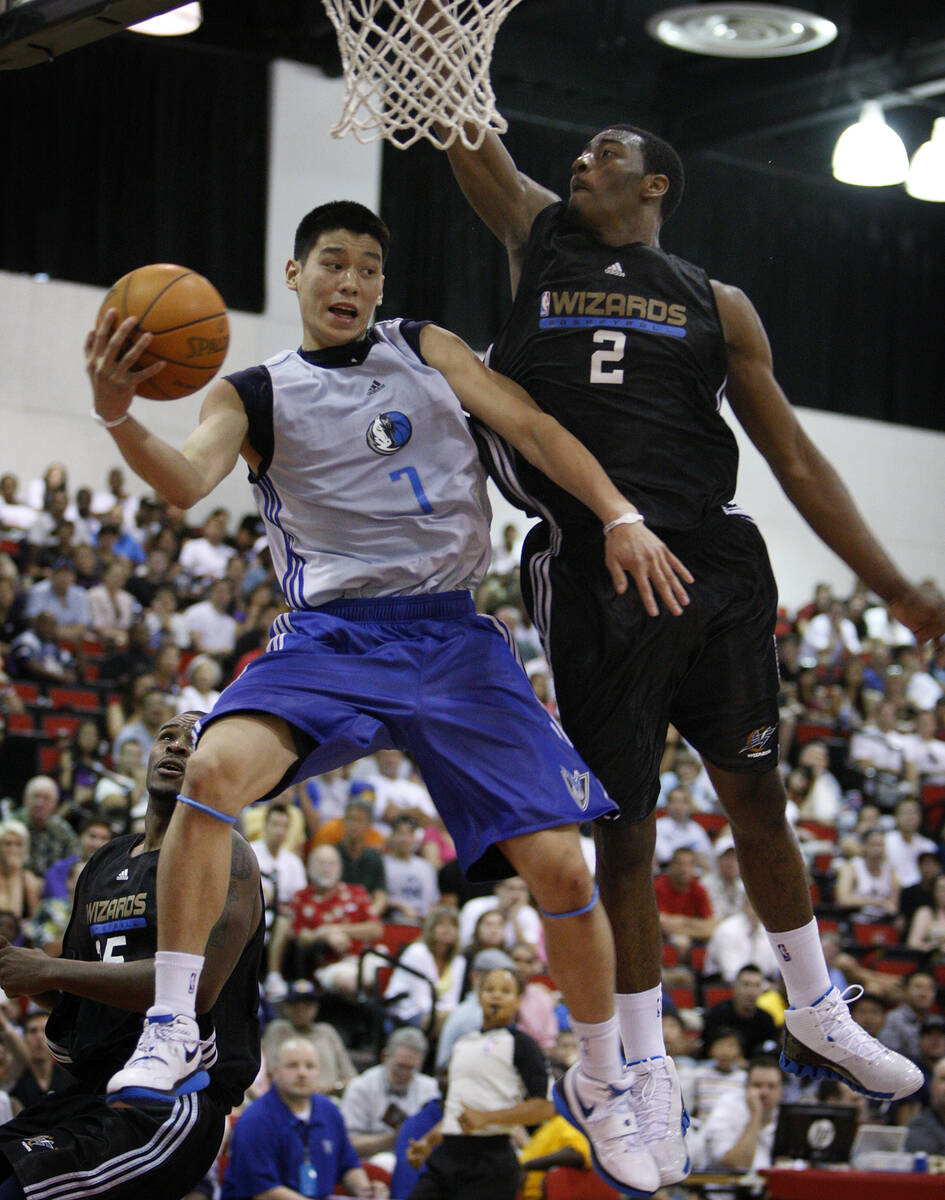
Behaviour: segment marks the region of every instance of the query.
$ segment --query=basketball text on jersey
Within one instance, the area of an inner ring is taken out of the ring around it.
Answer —
[[[539,329],[596,325],[602,317],[630,328],[681,338],[686,338],[687,306],[679,303],[670,304],[660,299],[616,292],[575,290],[577,291],[546,291],[541,294]],[[607,273],[616,273],[607,268]]]
[[[89,901],[86,906],[86,919],[92,931],[96,932],[95,927],[118,920],[134,917],[145,917],[148,894],[144,892],[107,899]]]

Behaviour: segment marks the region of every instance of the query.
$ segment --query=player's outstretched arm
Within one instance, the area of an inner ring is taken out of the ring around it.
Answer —
[[[638,510],[615,487],[595,457],[551,416],[543,412],[523,389],[504,376],[484,366],[472,350],[456,335],[430,324],[422,330],[420,344],[424,359],[442,373],[466,410],[495,430],[552,480],[580,500],[606,524]],[[694,581],[688,570],[640,520],[632,524],[617,524],[605,537],[605,560],[619,595],[628,590],[627,574],[631,575],[648,613],[654,616],[659,612],[658,596],[672,614],[679,615],[689,599],[683,584]]]
[[[865,583],[891,606],[896,617],[910,628],[920,642],[945,635],[945,599],[933,589],[920,589],[905,577],[870,529],[836,470],[802,429],[791,406],[774,375],[770,345],[759,316],[748,298],[738,289],[713,281],[726,343],[728,362],[727,396],[736,416],[771,468],[784,491],[813,530]]]
[[[179,450],[159,438],[128,413],[137,386],[159,372],[163,363],[139,369],[136,364],[150,343],[152,335],[143,332],[131,346],[125,349],[136,325],[134,316],[117,325],[117,309],[108,309],[96,329],[87,335],[85,346],[86,367],[92,387],[94,411],[106,422],[117,422],[108,430],[125,460],[134,472],[171,504],[187,509],[205,496],[233,469],[248,430],[248,421],[236,391],[225,379],[214,383],[202,405],[199,425]]]

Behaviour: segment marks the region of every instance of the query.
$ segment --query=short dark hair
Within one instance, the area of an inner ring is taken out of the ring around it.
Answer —
[[[747,1066],[748,1075],[754,1068],[774,1069],[780,1073],[781,1069],[778,1057],[773,1054],[757,1054],[750,1059]]]
[[[735,978],[740,978],[745,974],[750,972],[759,974],[764,976],[764,972],[762,971],[761,967],[754,963],[745,963],[738,971]]]
[[[606,127],[631,133],[640,139],[644,174],[665,174],[669,182],[667,190],[662,198],[660,212],[664,223],[670,219],[681,201],[685,185],[685,175],[682,162],[676,150],[666,141],[649,131],[630,124],[616,123]]]
[[[321,234],[327,231],[340,229],[373,237],[381,247],[382,261],[386,259],[390,243],[390,233],[384,222],[371,210],[365,206],[353,201],[333,201],[316,207],[304,216],[298,226],[295,236],[293,256],[296,261],[304,263]]]

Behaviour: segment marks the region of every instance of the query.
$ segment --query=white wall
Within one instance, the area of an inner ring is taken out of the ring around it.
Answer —
[[[41,474],[48,462],[60,458],[69,468],[70,486],[103,487],[107,470],[120,460],[108,434],[92,422],[81,346],[102,299],[99,289],[0,273],[0,470],[14,470],[24,482]],[[294,296],[283,287],[283,270],[298,219],[315,204],[344,197],[377,207],[380,187],[380,145],[363,146],[351,138],[332,140],[327,131],[341,112],[342,85],[301,64],[274,62],[266,275],[266,312],[261,316],[231,312],[231,341],[226,370],[248,366],[299,340]],[[934,577],[945,586],[945,435],[803,410],[802,423],[845,478],[871,524],[910,575]],[[853,581],[850,571],[815,538],[783,496],[765,464],[737,428],[742,457],[738,502],[755,516],[767,537],[784,604],[793,609],[806,601],[816,580],[825,579],[842,591]],[[135,411],[162,436],[179,443],[194,426],[200,403],[200,395],[167,404],[136,400]],[[253,507],[242,466],[237,468],[212,497],[194,510],[197,518],[213,503],[224,503],[237,516]],[[492,489],[496,527],[510,519],[524,529],[527,522]]]

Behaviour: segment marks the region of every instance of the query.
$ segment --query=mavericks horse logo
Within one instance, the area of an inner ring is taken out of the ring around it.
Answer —
[[[381,455],[390,455],[406,445],[412,435],[412,425],[407,416],[397,411],[383,412],[374,417],[367,431],[366,437],[367,443],[372,450]]]

